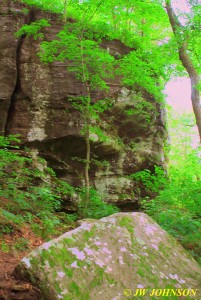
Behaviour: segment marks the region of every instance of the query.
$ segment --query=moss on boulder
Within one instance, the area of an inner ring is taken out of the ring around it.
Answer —
[[[89,223],[85,222],[79,227],[55,239],[44,244],[24,258],[22,260],[15,270],[16,276],[28,279],[34,284],[41,289],[44,299],[53,300],[61,299],[68,300],[85,300],[89,299],[94,300],[141,299],[140,293],[145,293],[142,299],[159,299],[162,293],[166,293],[165,299],[201,299],[201,295],[199,289],[199,285],[201,281],[201,270],[199,266],[187,252],[178,244],[174,238],[169,235],[147,215],[142,213],[118,213],[102,219],[98,221]]]

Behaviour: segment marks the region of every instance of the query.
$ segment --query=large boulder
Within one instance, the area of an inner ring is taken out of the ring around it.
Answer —
[[[139,300],[144,293],[143,299],[158,299],[159,296],[166,296],[166,299],[201,299],[201,295],[199,289],[201,281],[201,270],[199,266],[193,259],[179,244],[148,216],[142,213],[118,213],[95,222],[86,222],[74,230],[66,233],[60,237],[44,244],[32,252],[20,262],[15,271],[15,275],[24,279],[28,279],[41,290],[43,299],[52,300],[62,299],[69,300],[82,300],[86,299],[97,300],[113,300],[130,298]]]

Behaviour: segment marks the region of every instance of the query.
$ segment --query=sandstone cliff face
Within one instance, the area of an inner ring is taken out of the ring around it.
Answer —
[[[40,19],[42,17],[49,17],[53,26],[49,29],[45,29],[45,37],[50,41],[61,28],[61,23],[56,16],[49,16],[45,13],[32,9],[28,12],[24,10],[25,6],[15,1],[2,0],[0,4],[0,24],[1,28],[0,39],[0,59],[1,63],[0,78],[0,134],[20,134],[23,145],[31,147],[47,160],[59,176],[75,186],[83,185],[83,164],[71,158],[76,157],[85,158],[85,142],[80,132],[83,125],[82,117],[79,112],[73,109],[68,101],[68,97],[83,95],[85,92],[84,85],[76,79],[74,75],[68,72],[64,63],[55,63],[47,65],[42,64],[37,55],[39,48],[39,42],[29,37],[16,38],[14,34],[23,24]],[[110,195],[109,200],[123,204],[132,203],[132,210],[139,195],[136,184],[128,178],[129,175],[145,168],[152,170],[155,165],[163,165],[164,161],[163,149],[166,136],[164,116],[164,112],[160,105],[151,96],[144,94],[143,98],[138,96],[136,92],[123,87],[116,81],[110,87],[109,96],[113,98],[115,103],[111,111],[105,113],[101,126],[109,138],[104,144],[98,141],[92,143],[92,152],[100,159],[108,160],[110,167],[100,167],[94,166],[91,170],[91,181],[98,190]],[[109,48],[112,53],[118,52],[123,55],[129,53],[130,49],[115,39],[102,46]],[[130,117],[124,112],[128,109],[134,109],[136,113]],[[93,95],[95,101],[103,96],[98,92]]]

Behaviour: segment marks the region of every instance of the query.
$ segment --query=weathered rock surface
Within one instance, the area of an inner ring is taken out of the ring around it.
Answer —
[[[24,6],[17,1],[2,0],[0,4],[0,24],[1,28],[0,41],[0,58],[1,62],[0,79],[0,134],[21,134],[22,143],[39,151],[40,155],[47,159],[51,167],[56,171],[57,175],[72,184],[78,186],[83,185],[83,164],[71,158],[76,157],[85,158],[85,141],[80,133],[83,126],[83,120],[79,112],[74,110],[68,100],[69,97],[83,95],[85,91],[83,84],[67,71],[64,63],[56,63],[45,65],[39,61],[37,54],[39,47],[39,42],[30,37],[24,36],[18,39],[13,34],[24,24],[47,16],[52,24],[51,29],[47,28],[43,31],[47,40],[51,40],[60,29],[62,25],[56,16],[30,8],[28,12],[24,10]],[[113,99],[115,104],[112,110],[106,113],[101,125],[108,138],[107,142],[94,142],[92,146],[92,152],[97,158],[109,161],[110,167],[99,167],[94,165],[91,169],[91,182],[100,191],[110,195],[111,202],[123,204],[132,203],[132,210],[139,195],[134,183],[127,176],[145,168],[153,170],[154,165],[164,165],[164,154],[163,150],[166,134],[163,108],[149,95],[145,93],[140,98],[136,91],[131,91],[121,86],[117,80],[111,84],[109,93],[106,95]],[[119,40],[103,42],[103,47],[109,48],[111,53],[127,54],[131,49],[124,45]],[[94,101],[101,99],[104,95],[98,92],[93,95]],[[133,109],[136,113],[130,117],[124,112],[129,109]]]
[[[44,244],[24,258],[16,268],[15,273],[17,277],[27,278],[41,289],[44,299],[53,300],[59,299],[86,300],[108,300],[127,299],[126,295],[130,299],[141,299],[140,294],[136,297],[131,296],[137,292],[147,289],[143,299],[159,299],[155,296],[151,296],[155,289],[165,289],[169,296],[165,299],[200,299],[201,295],[199,290],[201,281],[201,270],[199,266],[176,241],[157,225],[151,218],[144,214],[140,213],[119,213],[95,222],[85,223],[73,231],[66,233],[60,237]],[[174,292],[179,293],[179,289],[186,297],[174,296]]]

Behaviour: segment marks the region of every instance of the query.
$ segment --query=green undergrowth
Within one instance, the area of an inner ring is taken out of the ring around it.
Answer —
[[[112,214],[119,212],[119,209],[115,206],[114,205],[103,202],[101,195],[92,187],[90,189],[90,199],[88,203],[85,202],[86,196],[86,188],[79,189],[80,200],[78,206],[78,211],[80,216],[86,218],[88,218],[99,219]]]
[[[18,146],[15,145],[20,141],[15,137],[7,137],[9,138],[0,137],[0,195],[0,234],[12,234],[21,228],[25,224],[29,224],[33,232],[45,239],[73,225],[76,215],[70,215],[59,212],[61,208],[62,199],[72,196],[74,192],[74,188],[65,182],[56,178],[54,171],[46,166],[46,162],[42,159],[37,159],[32,158],[31,153],[28,149],[20,151]]]
[[[84,189],[76,189],[65,182],[57,178],[53,170],[47,166],[46,161],[33,155],[29,149],[20,150],[18,143],[20,142],[18,138],[11,136],[7,138],[0,136],[0,237],[2,241],[0,249],[6,252],[9,250],[4,239],[5,236],[11,236],[20,231],[27,224],[35,235],[47,240],[77,226],[76,221],[79,217],[86,218],[88,217],[97,219],[111,214],[117,211],[113,206],[106,204],[93,188],[91,194],[90,201],[86,211],[84,203]],[[66,200],[77,198],[74,206],[77,206],[76,213],[72,214],[67,214],[61,210],[66,201]],[[27,248],[29,242],[22,237],[17,243],[16,249],[21,250]]]
[[[169,173],[167,179],[164,175],[157,167],[155,174],[153,174],[147,170],[135,174],[135,179],[142,183],[145,187],[154,193],[158,192],[158,196],[153,199],[148,198],[142,199],[142,206],[146,213],[148,214],[169,233],[175,237],[193,256],[201,265],[201,204],[200,200],[201,194],[201,174],[200,149],[194,150],[193,148],[184,158],[180,157],[179,163],[170,163],[168,171]]]

